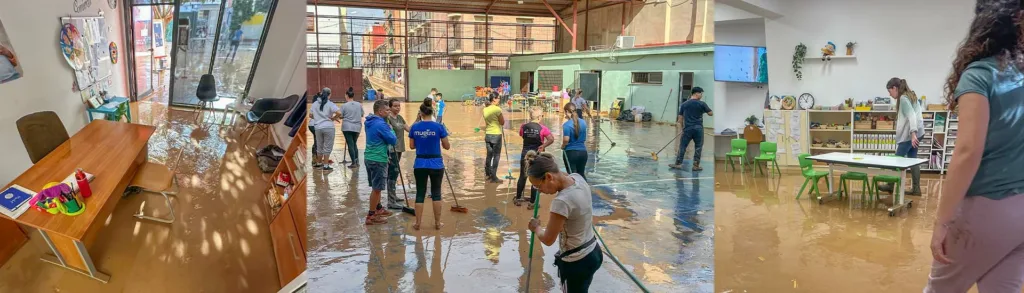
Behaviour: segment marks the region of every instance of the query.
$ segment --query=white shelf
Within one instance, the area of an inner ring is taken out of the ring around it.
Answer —
[[[882,133],[895,132],[895,130],[888,130],[870,129],[855,129],[852,131],[857,132],[869,132]]]
[[[811,150],[818,150],[837,151],[849,151],[852,149],[848,148],[837,148],[819,147],[810,147]]]
[[[850,130],[846,129],[842,130],[830,129],[810,129],[811,132],[850,132]]]
[[[859,149],[854,149],[854,151],[867,152],[894,152],[897,150],[883,149],[861,149],[857,148]]]
[[[816,56],[805,56],[804,60],[812,60],[827,61],[839,59],[856,59],[856,55],[843,55],[823,56],[820,55]],[[823,60],[823,58],[827,59],[828,60]]]

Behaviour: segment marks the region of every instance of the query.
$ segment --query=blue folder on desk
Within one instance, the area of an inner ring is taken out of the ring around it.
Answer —
[[[28,209],[28,202],[35,194],[27,189],[17,185],[12,185],[12,186],[0,192],[0,213],[8,216],[15,219]]]

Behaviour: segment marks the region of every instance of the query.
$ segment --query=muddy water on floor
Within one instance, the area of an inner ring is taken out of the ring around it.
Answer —
[[[804,180],[798,173],[772,178],[728,171],[720,165],[715,179],[720,183],[715,192],[716,219],[715,260],[716,292],[921,292],[926,282],[932,261],[929,245],[941,185],[938,176],[922,176],[923,196],[908,196],[914,203],[910,211],[890,218],[885,209],[867,207],[860,205],[860,184],[854,185],[855,199],[853,206],[847,201],[833,201],[820,205],[805,194],[799,199],[795,198]]]
[[[485,155],[482,133],[474,133],[473,128],[480,123],[480,109],[451,102],[443,119],[451,134],[452,151],[445,151],[446,166],[459,203],[469,209],[468,214],[452,213],[447,209],[453,202],[448,186],[444,186],[444,207],[440,215],[446,225],[439,231],[432,229],[433,215],[429,204],[423,209],[425,229],[417,232],[411,228],[414,217],[402,214],[389,217],[389,224],[369,227],[362,224],[368,205],[369,189],[364,170],[339,167],[333,172],[311,171],[309,207],[310,236],[309,269],[311,289],[338,292],[478,292],[484,287],[495,293],[525,291],[529,258],[529,233],[526,228],[533,211],[513,205],[515,182],[484,184],[482,167]],[[666,167],[674,157],[675,148],[670,146],[654,161],[651,155],[671,140],[679,132],[673,126],[612,122],[606,121],[591,129],[588,139],[589,146],[588,179],[593,187],[595,224],[614,255],[653,292],[711,292],[713,281],[713,167],[706,167],[704,172],[672,171]],[[558,291],[558,276],[552,261],[557,248],[544,246],[537,241],[533,256],[529,291]],[[519,177],[522,139],[518,137],[518,126],[525,122],[525,114],[506,112],[508,157],[502,155],[497,173]],[[596,273],[591,292],[636,292],[638,286],[606,255],[602,268]],[[554,133],[561,133],[561,117],[556,114],[549,114],[543,121]],[[401,164],[404,178],[412,181],[412,153],[406,153]],[[339,131],[332,157],[337,163],[343,161],[343,139]],[[546,223],[551,195],[542,195],[540,219]],[[419,104],[405,104],[403,115],[410,123]],[[358,144],[362,149],[365,137],[360,137]],[[557,160],[561,160],[561,152],[553,152]],[[406,187],[413,193],[414,183]],[[557,150],[558,140],[551,150]]]

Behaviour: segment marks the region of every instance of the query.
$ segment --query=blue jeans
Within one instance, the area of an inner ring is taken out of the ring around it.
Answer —
[[[690,142],[693,141],[695,145],[695,149],[693,157],[693,164],[699,165],[702,149],[704,136],[703,135],[703,128],[687,128],[689,129],[684,129],[681,135],[681,139],[676,159],[676,164],[682,164],[686,150]]]
[[[913,146],[911,141],[907,141],[905,142],[901,142],[897,144],[896,155],[901,157],[910,158],[917,158],[918,152],[918,148],[914,147]]]

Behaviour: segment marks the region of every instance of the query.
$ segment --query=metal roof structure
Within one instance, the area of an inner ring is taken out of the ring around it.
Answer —
[[[349,7],[386,9],[404,9],[416,11],[480,14],[549,17],[553,16],[552,10],[559,15],[571,15],[575,1],[577,13],[584,13],[588,5],[590,10],[613,5],[632,2],[637,3],[643,3],[643,0],[500,0],[307,0],[307,4],[330,5]]]

